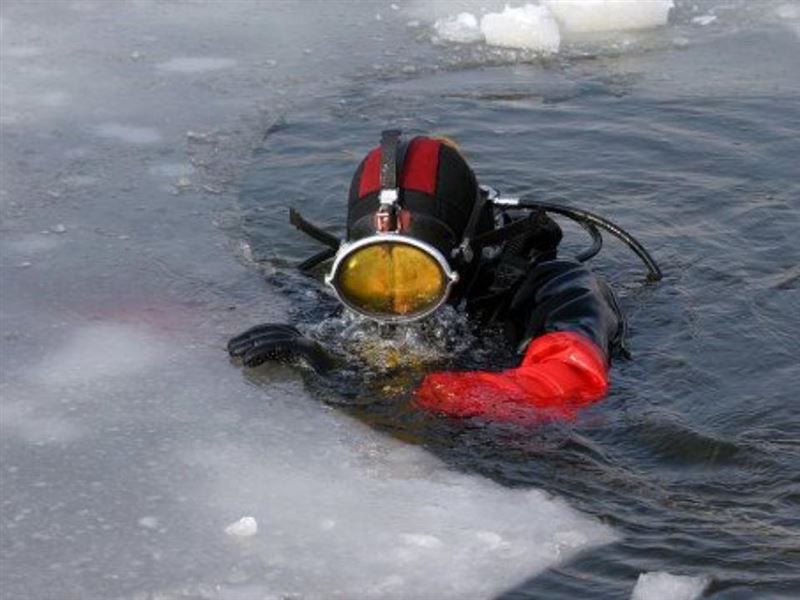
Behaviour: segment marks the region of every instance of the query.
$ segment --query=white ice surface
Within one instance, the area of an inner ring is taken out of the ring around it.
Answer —
[[[228,523],[234,515],[248,514],[258,521],[258,535],[251,538],[251,551],[282,576],[263,591],[309,598],[427,598],[448,599],[491,598],[583,550],[615,539],[611,529],[572,510],[563,502],[534,489],[508,489],[481,477],[455,472],[421,449],[390,440],[335,414],[326,414],[307,404],[291,411],[299,421],[293,425],[280,415],[284,429],[269,451],[259,452],[238,443],[208,444],[185,453],[188,467],[212,474],[209,484],[198,489],[195,496],[205,498],[212,507],[209,518]]]
[[[216,57],[177,57],[158,64],[157,68],[162,71],[191,74],[192,73],[201,73],[229,68],[235,65],[236,61],[231,59]]]
[[[658,28],[667,24],[670,10],[673,6],[673,0],[544,0],[539,4],[528,3],[514,7],[508,5],[501,11],[488,11],[482,7],[479,28],[477,17],[471,11],[439,18],[433,23],[438,39],[459,43],[470,43],[484,40],[490,45],[531,50],[544,53],[555,53],[559,51],[562,37],[566,34],[625,31]]]
[[[131,320],[89,323],[55,339],[51,348],[28,368],[26,380],[7,387],[2,423],[4,432],[36,445],[68,444],[108,431],[125,449],[132,441],[121,434],[135,424],[169,430],[169,453],[159,452],[151,468],[171,482],[165,492],[176,497],[181,513],[132,503],[130,524],[138,530],[168,535],[177,543],[184,536],[207,552],[220,552],[237,537],[234,566],[218,568],[236,570],[236,553],[269,576],[248,576],[249,590],[258,597],[296,595],[305,599],[433,598],[446,599],[491,598],[585,549],[615,540],[612,529],[573,510],[564,502],[535,489],[509,489],[480,476],[456,472],[423,449],[388,438],[307,396],[300,380],[253,388],[244,383],[240,373],[219,359],[219,349],[207,353],[149,325]],[[207,412],[222,396],[231,408],[228,414]],[[188,559],[200,550],[186,548],[179,553]],[[251,398],[250,402],[232,401],[232,397]],[[176,382],[192,382],[183,391]]]
[[[504,11],[497,13],[489,13],[483,16],[480,23],[480,28],[488,44],[497,46],[532,50],[545,53],[553,53],[558,52],[560,44],[560,34],[558,25],[550,12],[546,7],[529,4],[519,8],[506,7]]]
[[[632,593],[631,600],[693,600],[699,597],[708,586],[711,578],[704,576],[679,576],[664,572],[649,572],[640,575]]]
[[[30,370],[29,376],[34,380],[44,384],[58,386],[78,384],[118,377],[135,377],[168,356],[167,341],[157,338],[153,333],[133,324],[102,322],[74,331],[61,347],[48,354],[43,362]]]
[[[541,4],[549,9],[565,32],[581,33],[649,29],[662,26],[667,23],[669,12],[673,5],[673,0],[542,0]]]

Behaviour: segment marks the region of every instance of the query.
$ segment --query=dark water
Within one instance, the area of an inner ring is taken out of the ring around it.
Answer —
[[[241,182],[241,236],[248,240],[256,258],[281,268],[319,249],[286,224],[286,205],[294,205],[315,222],[342,233],[346,191],[354,167],[387,125],[413,132],[445,134],[458,140],[482,181],[508,193],[583,207],[609,217],[636,235],[659,261],[666,276],[658,285],[645,284],[642,264],[611,237],[592,266],[615,284],[630,325],[628,343],[633,357],[613,365],[611,395],[575,422],[528,431],[470,422],[448,422],[413,413],[401,398],[348,409],[377,427],[428,448],[459,469],[488,476],[507,486],[536,486],[567,498],[574,506],[614,526],[622,541],[593,550],[506,593],[503,598],[626,598],[640,572],[655,571],[712,576],[707,595],[714,598],[800,598],[800,410],[797,406],[800,297],[800,177],[800,69],[796,60],[797,42],[790,34],[757,29],[737,38],[721,36],[689,50],[659,49],[634,54],[522,64],[458,66],[427,75],[349,80],[335,95],[301,102],[257,150],[254,165]],[[566,227],[565,253],[586,243],[579,229]]]

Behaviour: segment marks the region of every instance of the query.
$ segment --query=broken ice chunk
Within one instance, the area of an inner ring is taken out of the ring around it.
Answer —
[[[225,528],[225,533],[234,537],[250,537],[255,535],[258,531],[258,525],[256,519],[250,516],[245,516],[237,521],[232,523]]]
[[[438,35],[442,40],[459,43],[469,43],[483,41],[483,35],[480,30],[477,19],[473,14],[466,12],[462,12],[455,17],[451,17],[440,19],[435,22],[434,27]]]
[[[507,6],[502,13],[490,13],[483,16],[480,23],[480,29],[488,44],[496,46],[526,49],[547,53],[557,53],[560,45],[560,34],[558,24],[547,7],[528,4],[520,8],[511,8]]]
[[[706,576],[679,576],[664,572],[648,572],[640,575],[632,593],[631,600],[693,600],[699,597],[710,583],[710,578]]]

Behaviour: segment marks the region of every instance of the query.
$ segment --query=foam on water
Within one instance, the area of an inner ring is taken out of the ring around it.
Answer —
[[[426,363],[431,363],[467,351],[475,340],[470,324],[465,315],[450,306],[446,306],[424,320],[407,324],[400,328],[384,326],[348,311],[335,318],[329,318],[308,329],[309,334],[337,353],[346,356],[353,362],[366,365],[376,371],[384,371],[402,367],[414,367]]]
[[[710,578],[706,576],[679,576],[664,572],[649,572],[640,575],[632,593],[631,600],[694,600],[700,596],[710,583]]]

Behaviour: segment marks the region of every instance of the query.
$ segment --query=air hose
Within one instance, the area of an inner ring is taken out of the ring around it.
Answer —
[[[498,197],[492,200],[496,207],[503,209],[517,209],[542,210],[562,215],[572,219],[586,229],[592,237],[593,243],[589,249],[578,255],[577,259],[583,262],[596,255],[602,247],[602,238],[597,228],[598,227],[612,234],[626,244],[644,263],[648,269],[648,281],[659,281],[662,277],[662,272],[655,261],[641,243],[629,233],[614,223],[593,213],[584,210],[551,203],[537,202],[526,202],[515,199],[507,199]]]

